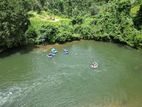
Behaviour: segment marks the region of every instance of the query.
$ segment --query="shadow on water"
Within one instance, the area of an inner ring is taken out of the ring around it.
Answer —
[[[23,54],[27,54],[32,51],[33,51],[34,48],[37,48],[37,46],[25,46],[23,47],[19,47],[8,49],[0,53],[0,58],[4,58],[12,55],[18,53]]]

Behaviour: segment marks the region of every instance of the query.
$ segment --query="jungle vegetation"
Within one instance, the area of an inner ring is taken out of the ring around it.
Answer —
[[[128,45],[135,48],[142,47],[142,0],[0,0],[0,49],[5,49],[20,46],[32,44],[53,43],[62,43],[75,40],[84,39],[90,40],[109,41],[116,42]]]

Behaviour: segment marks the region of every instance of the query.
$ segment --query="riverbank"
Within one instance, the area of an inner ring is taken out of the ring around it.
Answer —
[[[8,56],[12,54],[20,52],[23,53],[27,53],[34,50],[39,50],[43,52],[47,52],[48,51],[52,48],[55,47],[53,48],[57,48],[59,49],[64,47],[64,45],[69,46],[74,44],[78,44],[82,42],[88,41],[92,42],[91,41],[95,43],[95,42],[99,42],[102,43],[102,42],[106,44],[114,44],[120,47],[128,49],[133,49],[133,48],[125,44],[113,42],[114,41],[101,41],[89,40],[79,39],[81,40],[76,40],[68,42],[63,43],[61,44],[62,43],[57,43],[51,44],[45,43],[38,45],[39,44],[32,45],[28,45],[17,47],[15,47],[3,50],[0,51],[0,56],[3,57]],[[137,48],[138,50],[142,48]]]
[[[30,53],[30,52],[35,50],[48,53],[49,52],[51,48],[55,48],[60,49],[66,48],[69,46],[74,45],[81,44],[83,42],[88,42],[86,41],[90,42],[88,41],[95,43],[93,44],[98,43],[102,43],[107,45],[108,44],[114,44],[118,46],[119,47],[129,49],[131,49],[129,50],[133,49],[133,48],[127,45],[117,44],[119,43],[107,42],[100,41],[88,40],[84,40],[83,39],[79,40],[70,42],[68,42],[61,44],[57,43],[53,44],[49,44],[45,43],[47,44],[33,45],[29,45],[18,47],[8,49],[1,52],[0,53],[0,58],[2,58],[10,56],[16,53],[25,54]],[[139,51],[140,51],[140,49],[136,50]],[[67,46],[67,47],[63,47],[66,46]]]

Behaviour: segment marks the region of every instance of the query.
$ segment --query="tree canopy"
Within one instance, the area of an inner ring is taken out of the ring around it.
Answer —
[[[119,42],[129,45],[133,47],[137,47],[142,46],[142,0],[0,0],[0,48],[10,48],[12,47],[26,44],[30,42],[36,43],[44,38],[45,42],[63,42],[72,40],[75,37],[82,39],[88,39],[103,40]],[[40,15],[44,11],[48,12],[48,14],[57,15],[63,17],[65,17],[69,19],[67,23],[66,22],[62,22],[56,26],[49,22],[46,26],[42,21],[42,20],[35,23],[30,24],[30,20],[29,11],[36,11]],[[37,30],[39,27],[33,28],[34,24],[38,23],[42,23],[42,26]],[[53,36],[51,31],[55,31]],[[44,31],[41,30],[44,29]]]
[[[19,8],[16,6],[20,4],[18,3],[13,1],[7,0],[1,0],[0,3],[0,47],[5,47],[3,48],[11,47],[23,44],[26,38],[24,34],[25,34],[26,30],[27,30],[30,23],[27,17],[25,12],[20,8]]]

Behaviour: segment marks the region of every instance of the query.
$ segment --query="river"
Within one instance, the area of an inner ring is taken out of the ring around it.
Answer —
[[[49,46],[45,46],[31,50],[24,49],[13,53],[6,56],[2,55],[0,57],[0,107],[142,107],[142,50],[138,50],[127,47],[125,47],[111,43],[100,42],[90,41],[81,41],[77,42],[67,43],[63,45],[55,45],[59,52],[55,57],[51,59],[46,56],[49,51]],[[91,69],[90,65],[95,60],[100,66],[96,69]],[[69,51],[69,55],[63,55],[63,48],[67,48]]]

